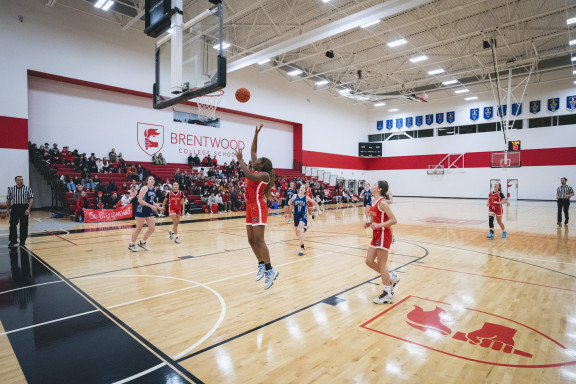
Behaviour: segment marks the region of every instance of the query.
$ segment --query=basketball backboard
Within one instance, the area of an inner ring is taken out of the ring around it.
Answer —
[[[202,95],[208,94],[223,89],[226,84],[226,59],[224,55],[222,4],[217,4],[196,17],[178,27],[178,23],[172,22],[172,26],[167,35],[156,42],[156,51],[155,82],[153,90],[153,105],[155,109],[162,109]],[[180,16],[175,14],[174,18]]]
[[[496,168],[521,167],[521,162],[520,151],[506,152],[496,152],[491,154],[491,167]]]

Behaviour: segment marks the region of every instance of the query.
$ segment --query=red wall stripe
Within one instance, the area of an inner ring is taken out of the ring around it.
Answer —
[[[3,137],[0,141],[0,148],[19,149],[28,149],[28,119],[0,116],[0,137]]]

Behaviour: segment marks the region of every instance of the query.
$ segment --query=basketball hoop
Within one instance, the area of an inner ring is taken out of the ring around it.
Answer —
[[[198,97],[194,99],[198,106],[198,115],[200,119],[205,120],[216,120],[216,111],[219,104],[224,94],[224,90],[220,90],[210,94],[206,94]]]

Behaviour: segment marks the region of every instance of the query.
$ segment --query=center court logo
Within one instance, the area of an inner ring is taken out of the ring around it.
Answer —
[[[527,368],[547,368],[576,364],[576,354],[565,347],[560,343],[542,332],[512,319],[478,310],[413,296],[409,296],[399,302],[372,319],[361,325],[362,328],[453,357],[479,363],[500,366]]]
[[[157,153],[163,148],[164,144],[164,126],[159,125],[155,125],[143,123],[137,123],[137,138],[138,144],[143,151],[150,156],[151,156]]]

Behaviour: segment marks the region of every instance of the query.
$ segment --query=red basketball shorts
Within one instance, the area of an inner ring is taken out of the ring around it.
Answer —
[[[373,230],[373,237],[371,242],[369,246],[373,248],[382,249],[389,251],[392,239],[392,232],[389,230],[377,229],[379,230]]]

